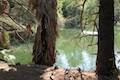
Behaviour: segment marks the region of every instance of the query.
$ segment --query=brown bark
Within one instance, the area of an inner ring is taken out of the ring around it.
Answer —
[[[100,0],[99,19],[99,23],[98,38],[98,48],[97,61],[97,65],[96,72],[98,76],[98,79],[101,80],[117,80],[117,69],[115,63],[114,47],[114,1],[112,0]]]
[[[36,64],[38,64],[50,66],[54,64],[55,62],[56,55],[55,50],[55,45],[57,34],[57,1],[55,0],[37,0],[35,4],[36,6],[37,4],[36,11],[36,16],[38,21],[38,25],[37,32],[35,38],[35,40],[33,50],[33,62]]]
[[[0,3],[0,15],[5,15],[9,13],[9,4],[7,0],[1,0]]]

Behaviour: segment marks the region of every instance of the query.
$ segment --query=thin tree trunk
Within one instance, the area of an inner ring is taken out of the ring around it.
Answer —
[[[98,76],[98,79],[101,80],[117,80],[117,69],[115,63],[114,47],[114,1],[112,0],[100,0],[99,19],[99,24],[98,39],[98,48],[97,61],[97,65],[96,72]]]

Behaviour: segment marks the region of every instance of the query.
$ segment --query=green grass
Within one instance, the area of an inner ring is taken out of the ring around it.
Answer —
[[[24,44],[19,45],[15,46],[14,45],[13,52],[14,56],[15,54],[16,59],[15,63],[28,64],[32,63],[32,48],[33,44],[31,43],[26,43]]]

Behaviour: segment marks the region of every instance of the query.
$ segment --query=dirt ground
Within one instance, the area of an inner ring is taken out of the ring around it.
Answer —
[[[80,72],[82,71],[78,68],[79,69],[67,69],[55,67],[49,67],[41,65],[9,65],[5,63],[0,63],[0,80],[97,80],[97,77],[94,72]]]

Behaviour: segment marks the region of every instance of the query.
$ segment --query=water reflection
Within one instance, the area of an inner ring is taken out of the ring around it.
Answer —
[[[67,60],[65,53],[62,51],[61,50],[60,54],[57,55],[56,60],[56,64],[54,65],[57,65],[61,67],[68,68],[70,67],[68,62],[68,58]]]
[[[89,55],[86,51],[82,51],[82,54],[81,52],[83,59],[82,57],[83,61],[82,64],[79,64],[80,68],[85,71],[89,70],[90,71],[95,69],[95,65],[96,57],[95,55]]]
[[[87,71],[92,71],[96,69],[96,55],[92,55],[88,53],[86,52],[88,51],[83,50],[82,52],[78,51],[74,53],[70,53],[68,54],[63,52],[65,51],[59,51],[59,55],[58,53],[55,65],[57,65],[61,67],[68,68],[80,67],[82,69],[80,70]],[[120,63],[119,58],[120,60],[120,54],[117,54],[115,51],[116,63],[117,66],[120,70]]]

